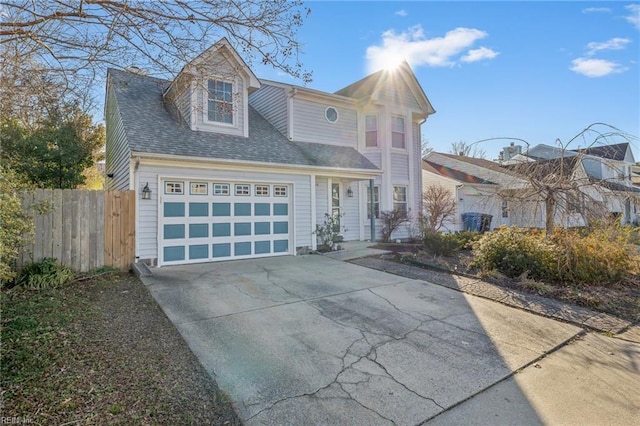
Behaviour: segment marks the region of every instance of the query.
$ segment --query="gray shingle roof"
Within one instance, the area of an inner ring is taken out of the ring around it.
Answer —
[[[162,96],[170,81],[130,73],[109,68],[108,73],[111,88],[114,92],[121,115],[130,149],[135,152],[165,154],[218,159],[248,161],[281,164],[352,169],[379,170],[375,165],[353,148],[332,146],[318,143],[294,142],[290,141],[253,108],[248,106],[249,138],[209,132],[191,130],[188,125],[181,123],[170,112]]]

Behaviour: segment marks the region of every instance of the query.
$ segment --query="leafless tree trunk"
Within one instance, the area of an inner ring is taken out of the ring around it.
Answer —
[[[456,203],[454,198],[448,190],[440,185],[430,185],[425,188],[423,194],[423,203],[425,211],[422,221],[423,231],[428,231],[436,232],[440,230],[446,221],[455,216],[456,210]]]

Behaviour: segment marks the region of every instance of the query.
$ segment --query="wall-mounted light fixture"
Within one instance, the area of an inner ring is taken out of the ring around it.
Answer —
[[[114,177],[114,173],[107,173],[107,175],[105,175],[109,178],[113,178]]]
[[[151,194],[152,192],[148,185],[148,183],[146,183],[146,184],[142,190],[141,197],[143,199],[151,199]]]
[[[352,190],[350,186],[349,186],[347,190],[347,196],[348,198],[352,198],[353,196],[354,195]]]

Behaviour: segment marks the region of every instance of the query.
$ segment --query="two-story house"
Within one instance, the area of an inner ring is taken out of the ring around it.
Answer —
[[[166,265],[294,254],[317,248],[316,225],[323,223],[326,213],[340,218],[344,240],[371,240],[371,224],[380,235],[380,212],[396,208],[408,213],[421,211],[422,194],[420,125],[435,111],[407,63],[392,71],[380,71],[331,94],[290,84],[258,79],[225,38],[187,64],[172,81],[149,77],[136,72],[108,70],[106,105],[106,170],[108,188],[136,190],[136,259],[159,265]],[[393,235],[394,239],[407,236],[404,228]]]

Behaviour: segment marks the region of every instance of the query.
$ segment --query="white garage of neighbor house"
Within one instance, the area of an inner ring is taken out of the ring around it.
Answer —
[[[295,254],[317,248],[315,226],[324,222],[325,214],[339,216],[344,241],[371,239],[370,212],[374,210],[376,235],[380,235],[380,212],[397,208],[409,214],[421,211],[421,125],[434,111],[408,64],[404,63],[393,71],[379,71],[332,94],[294,85],[258,79],[226,40],[222,39],[185,66],[172,82],[132,72],[112,69],[108,71],[106,105],[106,164],[107,184],[110,189],[130,189],[136,191],[136,259],[160,266],[167,265]],[[408,237],[408,226],[397,231],[392,238]],[[371,182],[374,196],[371,204]]]

